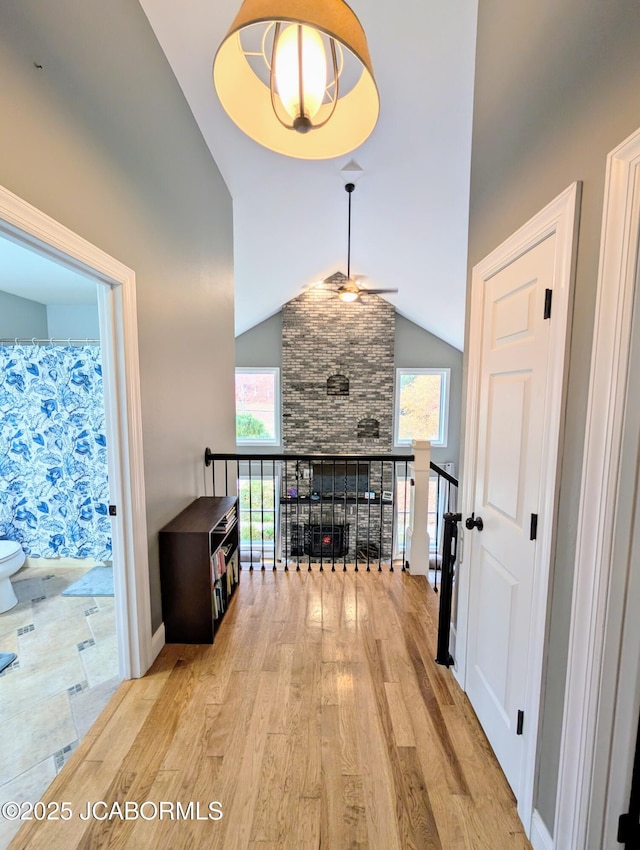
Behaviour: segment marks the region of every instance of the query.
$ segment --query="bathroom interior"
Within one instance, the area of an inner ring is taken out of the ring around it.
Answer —
[[[115,614],[104,401],[96,282],[19,242],[0,236],[0,737],[0,802],[36,802],[46,789],[109,700],[120,681]],[[7,847],[20,822],[1,820],[0,848]]]

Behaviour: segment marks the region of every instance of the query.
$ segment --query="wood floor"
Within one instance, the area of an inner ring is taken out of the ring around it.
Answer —
[[[243,572],[240,587],[213,646],[166,646],[146,678],[124,682],[43,799],[55,814],[55,803],[69,802],[70,820],[25,823],[11,845],[12,849],[130,848],[290,850],[509,850],[530,847],[516,814],[515,801],[467,701],[449,671],[434,664],[437,599],[423,578],[398,573]],[[89,803],[105,803],[94,810],[103,820],[82,820]]]

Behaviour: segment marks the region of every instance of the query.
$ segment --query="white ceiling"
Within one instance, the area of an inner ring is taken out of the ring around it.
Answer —
[[[24,298],[46,305],[87,304],[97,304],[96,283],[86,276],[67,267],[21,242],[14,241],[0,234],[0,290]]]
[[[211,72],[214,54],[239,8],[241,0],[140,0],[233,198],[236,299],[236,333],[241,333],[269,316],[308,285],[346,267],[347,237],[347,197],[341,170],[353,157],[364,170],[353,197],[352,272],[366,275],[365,286],[399,288],[398,294],[387,296],[401,314],[461,349],[463,342],[474,51],[477,1],[440,3],[435,0],[353,0],[351,4],[366,32],[380,96],[380,119],[371,137],[354,152],[336,160],[306,161],[290,159],[263,148],[244,135],[226,116],[213,89]]]

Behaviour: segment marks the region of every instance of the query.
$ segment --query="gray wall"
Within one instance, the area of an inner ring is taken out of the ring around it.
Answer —
[[[34,0],[9,0],[0,6],[0,115],[0,183],[132,268],[136,272],[146,495],[150,561],[153,628],[161,622],[157,530],[205,488],[202,451],[207,444],[226,451],[234,450],[232,224],[231,198],[137,0],[62,0],[53,4]]]
[[[235,341],[235,365],[239,367],[255,367],[260,366],[282,368],[282,311],[279,312],[237,337]]]
[[[435,463],[456,462],[456,477],[460,471],[458,465],[460,438],[462,376],[462,352],[404,317],[396,314],[395,348],[395,368],[451,368],[450,380],[448,444],[445,448],[432,448],[432,459]]]
[[[469,247],[469,269],[575,180],[583,180],[583,191],[571,349],[565,438],[562,450],[561,483],[558,527],[562,530],[557,544],[553,582],[537,799],[538,809],[550,831],[553,825],[566,666],[577,515],[581,473],[606,155],[640,125],[640,7],[637,0],[604,3],[599,0],[524,0],[516,5],[506,0],[480,0],[479,11],[472,159]]]
[[[63,338],[81,339],[85,338],[96,339],[100,337],[98,313],[97,305],[85,304],[66,304],[62,305],[50,305],[46,307],[48,331],[47,337],[58,339]]]
[[[0,291],[0,338],[14,338],[18,337],[31,338],[44,338],[48,336],[46,307],[40,303],[8,293]]]
[[[458,462],[460,438],[462,377],[462,353],[439,338],[402,316],[396,313],[395,326],[395,368],[406,368],[451,368],[451,375],[448,447],[432,449],[432,457],[435,463]],[[278,313],[236,338],[236,365],[245,367],[262,366],[282,367],[282,312]],[[398,449],[402,453],[406,449]]]

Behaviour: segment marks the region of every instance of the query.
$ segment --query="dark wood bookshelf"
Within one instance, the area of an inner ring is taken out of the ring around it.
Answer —
[[[213,644],[215,634],[230,603],[240,578],[238,533],[237,498],[233,497],[199,497],[159,531],[161,592],[166,643]],[[222,546],[227,572],[214,583],[213,562]],[[226,578],[230,570],[231,580]],[[218,611],[215,598],[217,592]]]

